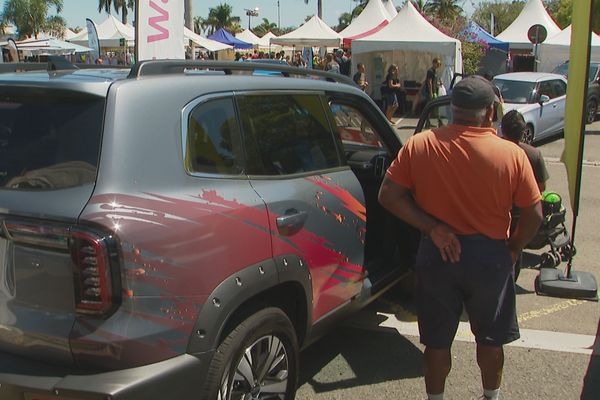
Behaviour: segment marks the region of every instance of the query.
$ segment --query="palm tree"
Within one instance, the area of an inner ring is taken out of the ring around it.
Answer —
[[[240,23],[240,17],[236,17],[232,16],[233,9],[231,5],[227,4],[221,4],[217,6],[209,9],[209,14],[207,19],[207,23],[209,27],[209,33],[211,34],[220,28],[224,28],[229,31],[234,32],[241,30]]]
[[[263,22],[252,29],[255,34],[260,37],[264,36],[264,35],[270,31],[277,31],[277,24],[275,23],[270,22],[267,18],[263,18],[262,20]]]
[[[185,0],[184,7],[184,15],[185,25],[188,29],[192,30],[194,26],[193,15],[192,0]]]
[[[464,11],[461,6],[457,4],[457,0],[430,0],[426,2],[424,11],[437,18],[442,21],[447,21],[456,19]]]
[[[199,17],[201,16],[197,16],[193,18],[193,31],[199,34],[206,34],[207,31],[209,27],[209,24],[207,18]]]
[[[63,6],[63,0],[6,0],[2,13],[2,23],[11,23],[15,25],[21,37],[36,37],[40,32],[49,28],[54,30],[61,29],[59,24],[63,24],[62,31],[66,26],[65,20],[60,17],[52,16],[48,16],[50,7],[54,7],[57,13],[61,13]]]
[[[111,6],[113,6],[115,11],[121,14],[122,22],[123,24],[127,24],[127,19],[129,11],[135,9],[135,0],[99,0],[98,11],[99,12],[105,11],[106,13],[110,14]]]
[[[318,17],[322,19],[322,0],[317,0],[317,13]],[[309,2],[309,0],[304,0],[305,4],[308,4]]]
[[[420,13],[424,13],[427,5],[427,0],[411,0],[411,1],[413,5]]]

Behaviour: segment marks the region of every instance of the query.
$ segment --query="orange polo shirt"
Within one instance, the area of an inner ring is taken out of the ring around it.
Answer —
[[[453,228],[456,233],[465,235],[480,234],[493,239],[507,239],[510,223],[510,212],[513,204],[521,208],[532,206],[540,200],[541,196],[530,164],[524,151],[515,144],[497,136],[493,128],[470,127],[452,124],[445,127],[419,133],[409,139],[387,171],[387,177],[394,182],[411,190],[418,207]]]

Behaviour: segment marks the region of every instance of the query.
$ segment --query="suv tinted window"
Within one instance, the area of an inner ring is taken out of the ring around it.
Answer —
[[[248,139],[248,149],[249,173],[256,175],[280,175],[300,173],[325,169],[340,166],[336,145],[325,110],[319,96],[315,95],[247,95],[238,97],[238,102],[244,134]]]
[[[104,98],[78,92],[18,87],[5,87],[0,89],[0,186],[16,190],[51,190],[81,185],[95,181],[101,133],[104,104]]]
[[[333,103],[331,107],[338,133],[342,141],[349,144],[360,144],[379,148],[384,147],[384,145],[367,119],[356,109],[348,105]]]
[[[239,175],[243,170],[242,165],[243,159],[239,136],[239,130],[232,98],[220,98],[201,103],[190,112],[188,120],[187,141],[185,161],[187,172],[193,172],[226,174]]]

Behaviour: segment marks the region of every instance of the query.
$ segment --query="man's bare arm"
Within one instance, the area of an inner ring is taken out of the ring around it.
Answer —
[[[525,208],[521,208],[520,211],[519,220],[516,229],[510,237],[508,243],[509,248],[513,257],[513,261],[516,260],[516,257],[522,250],[533,238],[537,233],[543,218],[541,204],[539,201],[532,206]]]
[[[394,215],[399,218],[418,229],[422,232],[430,236],[434,243],[438,248],[444,261],[449,260],[453,262],[458,262],[461,250],[460,243],[450,227],[442,223],[418,207],[414,200],[410,189],[397,184],[385,177],[381,186],[378,197],[380,204]]]

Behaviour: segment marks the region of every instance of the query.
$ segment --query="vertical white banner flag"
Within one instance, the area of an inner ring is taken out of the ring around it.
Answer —
[[[183,37],[184,17],[184,1],[180,0],[138,0],[137,28],[136,37],[137,52],[138,52],[136,60],[165,59],[185,59],[185,54]]]

